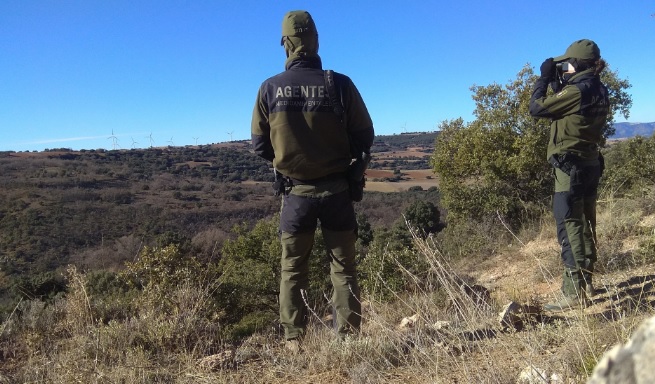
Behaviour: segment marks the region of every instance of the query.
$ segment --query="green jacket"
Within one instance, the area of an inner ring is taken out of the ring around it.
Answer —
[[[369,113],[357,89],[347,76],[335,72],[335,80],[345,111],[345,125],[335,113],[325,89],[324,73],[318,55],[294,58],[287,61],[285,71],[264,81],[259,90],[253,112],[251,127],[252,144],[256,154],[272,162],[275,169],[284,175],[295,179],[308,181],[346,172],[351,161],[349,136],[361,150],[369,152],[374,138],[374,129]]]
[[[602,138],[602,129],[606,123],[610,107],[607,88],[601,83],[599,75],[594,75],[594,69],[592,68],[573,75],[565,86],[554,94],[549,96],[546,95],[550,79],[541,77],[536,81],[529,107],[531,116],[552,119],[547,157],[569,153],[576,155],[585,160],[593,160],[598,158],[599,148]]]

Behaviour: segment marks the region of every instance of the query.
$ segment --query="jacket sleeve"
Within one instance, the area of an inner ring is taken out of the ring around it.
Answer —
[[[270,131],[268,107],[266,103],[263,99],[262,87],[260,87],[257,97],[252,116],[251,127],[251,139],[254,152],[259,156],[269,161],[273,161],[275,156],[270,137]]]
[[[581,94],[580,90],[575,86],[568,85],[564,87],[558,92],[547,97],[548,79],[540,78],[536,81],[530,101],[529,110],[531,116],[538,118],[546,118],[557,119],[567,115],[574,114],[580,110]]]
[[[346,120],[346,127],[350,135],[356,146],[365,152],[369,153],[374,140],[374,130],[372,121],[366,106],[358,90],[352,81],[346,77],[347,85],[345,88],[345,93],[342,97],[344,101],[344,105]]]

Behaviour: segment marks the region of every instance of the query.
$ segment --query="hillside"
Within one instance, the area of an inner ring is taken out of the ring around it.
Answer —
[[[652,136],[655,132],[655,122],[647,123],[633,123],[623,122],[621,123],[616,123],[614,127],[616,131],[614,135],[610,138],[615,139],[623,139],[633,137],[639,135],[639,136],[648,137]]]
[[[247,141],[199,146],[154,148],[110,151],[100,150],[73,151],[65,149],[54,149],[42,152],[0,152],[0,261],[0,314],[10,309],[16,297],[41,297],[61,289],[60,269],[71,263],[88,270],[120,270],[125,261],[133,259],[141,247],[174,241],[192,244],[196,251],[208,257],[216,246],[232,236],[232,227],[243,222],[253,225],[258,220],[271,216],[279,210],[279,200],[273,196],[271,188],[273,177],[270,165],[253,154]],[[357,206],[358,212],[366,214],[373,227],[388,225],[397,219],[399,211],[413,200],[426,197],[428,192],[420,192],[436,185],[435,180],[428,180],[427,150],[408,149],[407,145],[427,145],[434,140],[434,135],[417,134],[377,139],[377,145],[386,149],[384,154],[376,155],[375,172],[392,175],[385,181],[383,176],[370,176],[365,200]],[[433,193],[431,198],[436,204],[439,195]],[[412,186],[420,188],[412,192],[405,192]],[[395,192],[391,194],[378,194],[374,191]],[[410,160],[404,154],[413,153]]]

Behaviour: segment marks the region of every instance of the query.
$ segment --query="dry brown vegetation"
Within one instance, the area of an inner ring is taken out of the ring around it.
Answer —
[[[69,383],[73,382],[126,383],[515,383],[523,369],[535,369],[547,376],[542,382],[584,383],[603,354],[617,343],[625,342],[641,321],[655,313],[655,265],[651,246],[655,235],[651,193],[646,203],[608,198],[601,202],[598,233],[602,267],[596,279],[599,292],[590,307],[554,315],[534,310],[557,294],[560,269],[553,225],[547,217],[541,226],[508,236],[514,240],[495,244],[491,253],[472,254],[456,260],[443,253],[440,236],[414,237],[417,254],[429,267],[422,276],[405,274],[413,290],[394,293],[395,299],[386,302],[373,297],[364,297],[362,334],[343,341],[336,340],[328,319],[315,315],[300,354],[289,353],[275,330],[257,333],[238,344],[221,343],[214,325],[194,316],[215,282],[192,286],[183,283],[167,295],[169,312],[162,312],[158,303],[151,300],[139,300],[138,317],[103,322],[96,310],[103,305],[85,291],[87,276],[71,267],[67,273],[68,295],[47,306],[37,301],[20,303],[21,319],[11,316],[0,326],[0,382]],[[498,323],[498,311],[511,300],[533,309],[523,314],[517,327]],[[488,288],[489,298],[469,294],[473,285]]]

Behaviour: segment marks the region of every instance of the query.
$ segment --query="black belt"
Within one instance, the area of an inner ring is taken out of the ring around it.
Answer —
[[[335,173],[331,174],[318,178],[307,180],[296,179],[290,177],[288,178],[292,181],[294,185],[315,185],[324,182],[328,181],[332,181],[342,179],[347,179],[347,172],[341,172],[339,173]]]

